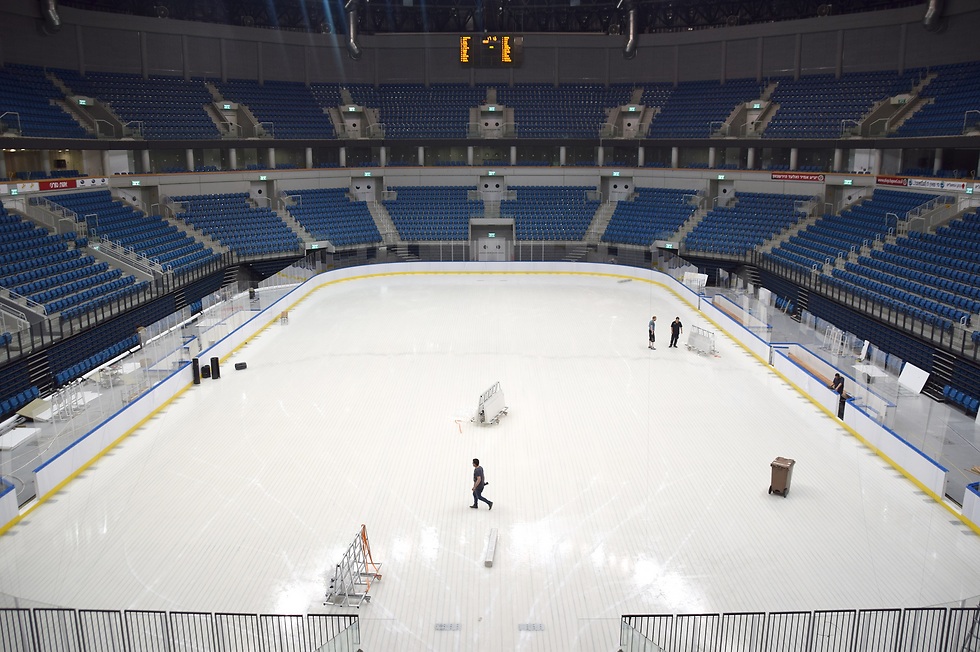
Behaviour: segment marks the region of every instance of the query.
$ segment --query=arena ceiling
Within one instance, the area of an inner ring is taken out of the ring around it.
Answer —
[[[173,19],[299,31],[341,33],[346,31],[345,9],[358,8],[357,20],[361,33],[454,33],[477,32],[626,33],[628,7],[636,7],[639,33],[684,31],[884,10],[926,4],[927,0],[56,0],[64,7]]]

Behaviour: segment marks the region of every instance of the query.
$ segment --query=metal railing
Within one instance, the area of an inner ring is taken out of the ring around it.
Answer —
[[[261,137],[266,137],[275,138],[275,126],[274,122],[270,121],[261,121],[256,124],[257,128],[261,128],[262,133],[256,134]]]
[[[0,134],[6,130],[3,128],[4,122],[4,118],[11,115],[16,117],[17,126],[16,130],[18,134],[23,134],[22,127],[21,118],[19,112],[12,111],[8,111],[0,114]]]
[[[144,124],[142,120],[132,120],[123,124],[123,134],[124,136],[128,135],[137,137],[141,139],[144,137]]]
[[[967,110],[964,114],[964,118],[962,132],[960,132],[964,134],[971,130],[980,128],[980,110]],[[976,114],[977,118],[968,128],[968,116],[971,114]]]
[[[94,124],[97,138],[116,138],[115,127],[111,122],[103,119],[95,119]],[[112,133],[104,134],[101,125],[107,125]]]
[[[738,650],[746,652],[779,651],[810,652],[890,652],[898,649],[906,652],[975,651],[980,607],[966,608],[928,607],[922,608],[777,612],[760,612],[678,615],[622,615],[619,649],[623,652],[686,652],[690,650]]]
[[[958,324],[946,328],[940,321],[927,322],[888,304],[850,291],[834,283],[828,282],[819,274],[814,274],[812,269],[802,270],[785,261],[769,257],[757,252],[752,252],[746,260],[760,269],[773,273],[810,292],[810,296],[820,296],[861,314],[866,317],[871,317],[896,330],[914,336],[957,355],[973,360],[980,360],[980,349],[972,342],[972,332]]]
[[[76,650],[80,652],[127,652],[141,650],[265,650],[271,652],[312,652],[322,650],[345,652],[357,650],[360,643],[358,615],[273,615],[148,611],[131,610],[119,611],[48,608],[0,609],[0,649],[31,651],[52,650]]]

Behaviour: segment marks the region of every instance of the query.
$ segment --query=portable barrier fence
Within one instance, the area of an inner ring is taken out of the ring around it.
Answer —
[[[345,652],[357,650],[361,641],[357,615],[273,615],[140,611],[115,611],[38,608],[28,609],[0,608],[0,651],[39,652],[46,650],[71,650],[81,652],[173,652],[179,650],[222,650],[230,652],[250,652],[256,650],[272,652],[311,652],[322,650]]]
[[[899,609],[669,615],[622,615],[620,652],[687,652],[694,649],[703,652],[894,652],[980,652],[980,606],[971,608],[941,607]]]

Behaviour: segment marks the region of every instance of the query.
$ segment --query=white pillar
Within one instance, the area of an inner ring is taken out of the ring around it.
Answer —
[[[842,170],[843,154],[843,150],[840,148],[835,148],[833,158],[833,164],[832,171],[836,172],[840,172]]]
[[[193,149],[187,148],[185,151],[185,156],[186,168],[189,172],[193,172],[195,168],[194,161],[194,154]]]
[[[383,146],[379,150],[380,164],[381,167],[385,167],[387,164],[387,147]]]
[[[307,147],[305,150],[305,166],[308,170],[313,168],[313,151],[311,147]]]
[[[342,146],[339,150],[339,167],[346,167],[346,148]]]
[[[600,167],[604,165],[604,148],[600,146],[597,149],[596,164]]]
[[[638,149],[637,163],[637,167],[643,167],[645,164],[645,150],[643,146],[639,146]]]
[[[566,166],[567,155],[567,151],[566,146],[560,146],[559,151],[559,166]]]
[[[512,145],[510,148],[510,162],[511,166],[517,166],[517,147]]]
[[[747,169],[755,169],[755,151],[756,151],[754,147],[750,147],[747,151]]]
[[[41,150],[40,153],[41,158],[42,170],[50,176],[51,169],[50,150]]]
[[[933,167],[933,171],[934,175],[938,175],[941,169],[942,171],[943,157],[943,148],[936,148],[934,162]]]
[[[714,169],[716,165],[716,153],[717,155],[716,147],[709,147],[708,158],[708,166],[710,169]]]
[[[268,169],[276,169],[276,153],[274,147],[270,147],[268,150]]]
[[[151,166],[149,150],[144,148],[141,152],[142,173],[151,173]]]
[[[873,156],[872,161],[872,168],[870,171],[871,174],[876,175],[880,174],[883,156],[881,150],[876,149]]]
[[[679,148],[675,146],[671,150],[671,168],[679,168]]]
[[[103,150],[101,154],[103,171],[103,175],[107,177],[111,176],[112,172],[110,168],[110,159],[108,150]]]
[[[474,146],[467,146],[467,166],[474,166]]]
[[[424,146],[418,146],[418,166],[425,166],[425,151]]]
[[[790,149],[790,157],[789,168],[794,171],[798,169],[798,148],[794,147]]]

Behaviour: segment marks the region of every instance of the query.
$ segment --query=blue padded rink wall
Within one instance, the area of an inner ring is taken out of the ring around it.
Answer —
[[[222,363],[222,377],[191,388],[0,538],[0,594],[22,606],[260,613],[343,613],[351,610],[321,606],[327,578],[363,522],[385,578],[371,587],[372,601],[358,609],[363,650],[614,650],[621,614],[876,608],[950,604],[980,594],[980,538],[732,339],[718,336],[719,357],[700,356],[683,348],[691,325],[715,328],[663,286],[613,275],[434,273],[369,277],[327,285],[290,308],[288,325],[272,324]],[[470,423],[481,393],[499,380],[510,410],[496,427]],[[779,455],[797,460],[789,497],[768,496],[771,461]],[[494,510],[471,509],[472,457],[481,458]],[[678,314],[687,328],[678,349],[668,349],[669,323]],[[483,566],[484,545],[491,527],[500,532],[493,567]],[[651,314],[658,315],[658,350],[648,350],[646,331]]]

